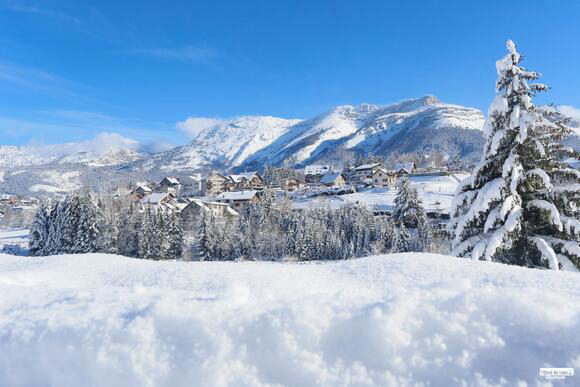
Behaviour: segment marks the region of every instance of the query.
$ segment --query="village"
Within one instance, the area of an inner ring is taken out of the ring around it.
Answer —
[[[204,177],[199,174],[184,177],[166,176],[159,181],[140,184],[132,190],[117,190],[117,195],[128,195],[134,203],[180,214],[182,218],[190,218],[198,216],[201,211],[209,212],[216,217],[237,217],[250,204],[256,202],[265,190],[271,193],[277,202],[289,201],[320,196],[333,197],[356,192],[377,189],[394,191],[401,176],[444,176],[450,173],[443,170],[416,170],[413,162],[398,163],[393,169],[388,169],[380,162],[359,165],[347,171],[333,169],[332,165],[325,164],[307,165],[304,169],[298,170],[287,168],[273,169],[283,175],[291,176],[267,180],[257,171],[229,174],[213,171]],[[388,214],[384,206],[375,206],[376,213],[383,215]],[[447,217],[449,212],[443,211],[439,214],[432,214],[432,217]]]
[[[436,168],[416,168],[414,162],[398,162],[388,169],[381,161],[359,165],[351,168],[334,168],[329,164],[308,165],[301,169],[285,168],[269,168],[269,179],[256,171],[233,174],[217,171],[213,171],[204,176],[200,173],[178,176],[166,176],[157,181],[146,181],[135,184],[131,187],[119,187],[103,194],[111,194],[118,198],[126,197],[132,202],[142,207],[149,206],[153,208],[178,214],[183,218],[197,217],[201,211],[209,212],[215,217],[237,217],[249,203],[255,203],[266,189],[272,194],[277,202],[295,201],[294,209],[301,209],[302,201],[313,198],[336,198],[346,194],[361,193],[394,192],[397,183],[401,176],[407,176],[411,178],[447,176],[462,172],[449,172],[446,167]],[[0,198],[0,221],[5,227],[14,228],[27,227],[31,222],[42,198],[29,196],[3,194]],[[377,214],[388,215],[390,208],[388,203],[371,203],[372,210]],[[448,219],[449,214],[447,208],[438,208],[428,213],[431,218]]]

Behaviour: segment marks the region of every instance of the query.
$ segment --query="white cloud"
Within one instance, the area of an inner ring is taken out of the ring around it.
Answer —
[[[116,151],[125,149],[138,150],[140,146],[139,142],[136,141],[123,136],[117,133],[105,132],[97,134],[94,139],[87,141],[76,143],[73,148],[78,152],[86,151],[101,154],[111,151]]]
[[[77,18],[61,11],[44,8],[39,7],[30,5],[28,6],[13,4],[4,7],[7,9],[14,12],[31,14],[56,19],[67,22],[76,24],[80,24],[82,22]]]
[[[193,63],[207,63],[220,56],[220,53],[216,50],[210,47],[204,46],[194,46],[188,45],[183,47],[173,48],[152,48],[136,49],[130,50],[131,53],[141,55],[168,60],[175,60]]]
[[[194,139],[202,130],[220,123],[222,120],[216,118],[202,117],[191,117],[183,121],[181,121],[176,124],[177,128],[185,133],[190,139]]]
[[[136,141],[123,136],[117,133],[107,132],[102,132],[95,135],[93,139],[77,142],[72,142],[60,144],[44,145],[36,143],[32,143],[26,146],[17,147],[23,151],[34,151],[39,152],[45,156],[54,157],[61,157],[83,152],[88,152],[102,155],[110,151],[116,151],[126,149],[137,151],[141,148],[140,144]]]
[[[146,152],[160,152],[176,146],[163,138],[169,136],[161,130],[166,127],[165,125],[155,128],[143,126],[141,121],[123,120],[98,112],[67,110],[53,110],[51,111],[36,111],[30,112],[28,119],[23,119],[0,116],[0,136],[9,142],[28,142],[29,146],[42,146],[44,152],[55,152],[54,156],[65,155],[78,152],[91,152],[102,153],[110,150],[127,149]],[[48,143],[57,144],[44,146]],[[88,140],[73,140],[79,138]],[[0,145],[4,142],[0,138]]]
[[[175,147],[176,145],[167,141],[160,140],[158,141],[153,141],[145,144],[141,144],[140,148],[139,146],[139,151],[147,153],[157,153],[166,151],[171,149]]]
[[[59,99],[73,100],[77,103],[82,102],[90,102],[94,103],[95,99],[87,96],[95,92],[96,89],[69,80],[56,74],[50,73],[37,68],[24,66],[0,59],[0,84],[11,88],[11,92],[28,96],[32,92]]]

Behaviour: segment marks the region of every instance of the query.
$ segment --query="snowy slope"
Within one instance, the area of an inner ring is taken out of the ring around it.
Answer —
[[[188,144],[163,153],[144,165],[148,168],[158,168],[164,170],[175,170],[198,169],[211,166],[232,167],[239,166],[247,157],[263,148],[279,137],[290,127],[301,120],[279,118],[268,116],[246,116],[227,121],[223,121],[202,130],[197,137]]]
[[[539,367],[580,367],[580,282],[577,274],[539,270],[425,254],[400,254],[329,263],[294,264],[202,262],[158,262],[95,254],[87,255],[28,258],[0,255],[0,385],[5,386],[235,386],[338,386],[475,385],[537,385]],[[578,375],[560,385],[578,385]]]
[[[249,167],[266,162],[277,164],[292,158],[303,164],[311,163],[321,159],[327,160],[338,159],[350,153],[367,153],[387,154],[392,151],[403,152],[413,152],[437,149],[445,153],[471,158],[479,157],[483,143],[483,136],[481,130],[484,120],[482,113],[478,110],[455,105],[445,104],[431,95],[422,98],[405,101],[396,105],[380,106],[364,104],[357,107],[349,106],[339,106],[310,120],[299,123],[270,145],[248,158],[245,164]]]
[[[108,147],[104,149],[90,150],[86,150],[82,143],[68,143],[63,144],[36,146],[14,146],[0,145],[0,169],[14,169],[20,167],[40,166],[53,163],[64,164],[81,164],[93,166],[108,166],[121,164],[137,160],[144,157],[145,155],[121,144],[121,147]]]
[[[396,190],[394,186],[392,189],[384,188],[376,188],[354,193],[337,196],[320,196],[308,198],[303,198],[297,197],[292,201],[293,208],[312,208],[324,206],[328,206],[332,208],[338,208],[349,205],[363,204],[371,209],[377,208],[384,210],[391,210],[396,196]],[[449,213],[451,208],[451,204],[455,195],[456,189],[460,182],[469,176],[468,174],[461,174],[457,173],[449,176],[410,176],[411,185],[417,189],[420,198],[425,208],[429,210],[437,210]]]

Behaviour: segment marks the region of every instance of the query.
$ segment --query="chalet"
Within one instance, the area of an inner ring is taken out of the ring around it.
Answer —
[[[148,195],[141,199],[139,203],[144,206],[150,205],[158,209],[174,211],[176,212],[179,211],[179,206],[173,193],[169,192],[170,193],[152,193]]]
[[[410,175],[414,171],[415,167],[415,166],[414,162],[404,162],[402,163],[398,163],[395,167],[395,172],[396,172],[398,176],[405,175],[403,174]]]
[[[216,202],[229,204],[228,205],[236,211],[244,209],[249,203],[255,203],[258,199],[258,191],[254,190],[244,190],[246,191],[224,192],[222,193],[215,198]]]
[[[140,185],[142,186],[138,186],[134,191],[136,193],[142,196],[146,196],[152,193],[152,190],[148,187],[144,185]]]
[[[290,177],[283,180],[282,179],[281,185],[281,189],[285,192],[292,192],[303,188],[307,186],[307,183],[304,181],[295,177]]]
[[[305,176],[305,182],[313,184],[318,184],[322,178],[330,169],[330,165],[307,165],[304,172]]]
[[[248,172],[229,176],[230,181],[227,185],[228,187],[228,191],[235,191],[247,189],[262,189],[264,185],[264,181],[258,172]]]
[[[230,178],[223,175],[217,172],[211,172],[207,178],[206,183],[206,195],[211,196],[219,195],[219,194],[228,190],[228,184],[230,184],[231,180]]]
[[[366,179],[372,178],[372,177],[375,172],[384,167],[379,163],[374,163],[370,164],[366,164],[355,167],[351,175],[351,178],[353,182],[357,183],[361,182]]]
[[[236,217],[240,215],[225,203],[214,202],[204,201],[197,199],[192,199],[181,209],[180,214],[183,220],[190,220],[197,219],[204,212],[212,215],[219,218]]]
[[[138,202],[142,200],[145,197],[149,195],[153,192],[148,186],[144,185],[140,185],[132,191],[130,192],[129,197],[132,201]]]
[[[394,186],[397,180],[397,175],[395,171],[387,170],[383,168],[380,168],[373,173],[372,177],[372,182],[374,187],[390,187]]]
[[[205,184],[206,180],[202,178],[200,173],[195,174],[183,177],[180,180],[181,185],[181,189],[180,196],[183,197],[198,195],[202,195],[205,190]]]
[[[181,192],[181,184],[178,178],[174,177],[164,177],[157,186],[155,190],[157,192],[167,193],[170,192],[177,196],[179,196],[180,190]]]
[[[329,172],[323,176],[320,181],[320,185],[321,184],[328,187],[337,186],[342,186],[346,184],[346,179],[343,173],[341,172]]]

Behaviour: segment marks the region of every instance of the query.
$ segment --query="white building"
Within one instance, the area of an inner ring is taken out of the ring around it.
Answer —
[[[258,198],[258,191],[254,190],[248,190],[244,191],[224,192],[215,197],[215,201],[221,203],[226,203],[236,211],[240,210],[244,208],[250,203],[255,203]]]
[[[305,176],[305,181],[308,183],[315,184],[319,183],[323,176],[327,174],[330,170],[330,165],[307,165],[304,172]]]
[[[355,168],[351,174],[350,178],[354,183],[358,183],[363,181],[363,180],[372,178],[375,172],[384,167],[379,163],[374,163],[368,164],[361,165]]]

